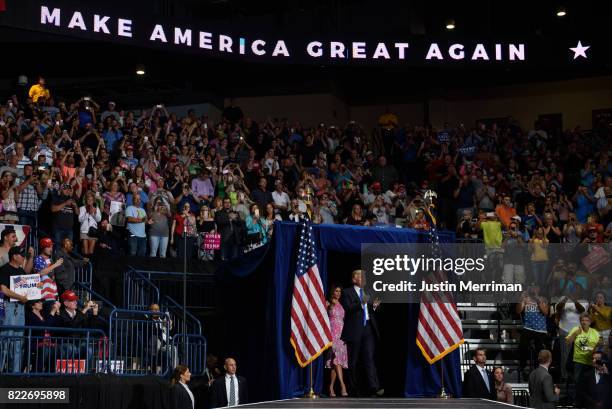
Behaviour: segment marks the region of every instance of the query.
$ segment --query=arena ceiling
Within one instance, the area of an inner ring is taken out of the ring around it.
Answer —
[[[0,78],[0,91],[9,89],[21,73],[31,77],[41,74],[46,75],[55,89],[68,98],[81,95],[83,88],[96,95],[123,97],[127,105],[138,105],[157,98],[167,100],[179,96],[182,102],[201,101],[203,96],[218,101],[222,96],[314,92],[335,92],[355,101],[377,97],[421,100],[424,96],[440,90],[610,74],[612,56],[579,70],[569,67],[498,68],[494,69],[404,67],[293,65],[289,68],[280,64],[256,63],[247,64],[178,53],[99,42],[91,42],[49,34],[0,27],[0,37],[6,58]],[[109,0],[104,3],[157,17],[200,19],[231,27],[262,27],[280,32],[353,33],[378,33],[390,36],[414,35],[457,38],[478,37],[512,38],[516,36],[534,38],[545,43],[560,38],[609,38],[608,29],[612,6],[609,2],[573,1],[562,4],[546,1],[433,1],[301,0],[256,2],[243,0],[138,0],[127,2]],[[137,64],[144,64],[148,72],[144,78],[135,78],[134,71]],[[453,19],[457,27],[452,32],[444,28],[448,19]],[[556,16],[558,7],[563,7],[568,13],[563,19]]]

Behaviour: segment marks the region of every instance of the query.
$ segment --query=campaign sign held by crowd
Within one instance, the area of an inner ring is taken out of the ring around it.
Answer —
[[[41,289],[38,284],[41,282],[39,274],[31,274],[29,275],[19,275],[10,277],[10,289],[16,293],[21,295],[25,295],[29,300],[37,300],[42,298]],[[18,300],[12,299],[9,301],[15,302]]]

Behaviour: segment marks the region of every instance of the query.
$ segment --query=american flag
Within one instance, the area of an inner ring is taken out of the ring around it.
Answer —
[[[27,280],[23,279],[22,276],[14,276],[13,279],[14,288],[18,288],[23,286],[27,284]]]
[[[326,309],[323,287],[318,268],[314,245],[313,231],[311,223],[308,219],[304,218],[300,222],[301,231],[298,248],[298,257],[295,276],[291,310],[291,330],[290,341],[294,348],[297,360],[301,367],[306,366],[333,344],[329,319]]]
[[[439,360],[460,346],[464,341],[460,318],[454,301],[451,295],[445,292],[422,293],[418,322],[416,342],[426,360],[431,364]],[[430,219],[431,228],[429,234],[431,245],[431,257],[441,257],[439,238],[436,228],[436,219],[429,208],[427,212]],[[434,272],[425,279],[433,283],[447,280],[443,272]]]

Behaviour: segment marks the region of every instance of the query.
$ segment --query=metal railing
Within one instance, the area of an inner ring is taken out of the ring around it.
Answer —
[[[176,334],[183,331],[183,313],[184,309],[182,305],[178,304],[175,300],[168,296],[165,295],[160,298],[160,310],[169,314],[171,321],[171,333]],[[188,311],[185,311],[186,320],[185,323],[185,330],[187,334],[201,335],[202,333],[201,323],[195,316]]]
[[[154,303],[158,304],[160,299],[160,290],[151,280],[143,275],[140,271],[131,268],[124,274],[124,306],[130,310],[144,310],[148,309],[150,305]]]
[[[206,361],[207,343],[206,338],[200,335],[179,333],[173,336],[172,343],[177,354],[177,361],[189,367],[191,373],[197,376],[204,375],[206,368]]]
[[[92,279],[93,273],[92,275],[93,268],[92,270],[92,265],[89,261],[87,264],[81,267],[75,267],[75,283],[81,283],[86,285],[91,288],[92,286]]]
[[[53,327],[23,326],[0,326],[0,375],[56,376],[61,375],[76,375],[98,373],[111,373],[122,376],[136,376],[151,375],[166,377],[178,362],[188,365],[193,375],[201,375],[205,373],[207,344],[206,338],[199,334],[186,334],[180,333],[170,336],[170,317],[168,313],[114,309],[110,315],[110,328],[108,338],[102,330]]]
[[[170,319],[168,313],[156,313],[152,312],[121,309],[114,309],[110,316],[110,358],[111,365],[108,371],[126,376],[133,376],[150,375],[167,376],[178,361],[176,351],[170,336]]]
[[[100,372],[107,366],[108,358],[108,340],[104,332],[98,329],[84,329],[32,326],[1,326],[0,331],[0,374],[5,375],[31,375],[40,376],[79,375]]]
[[[187,308],[210,309],[214,307],[215,303],[215,276],[211,274],[204,274],[186,273],[187,283]],[[175,300],[183,300],[183,272],[170,272],[152,271],[136,270],[158,288],[160,293],[171,297]]]
[[[105,304],[103,306],[114,309],[118,308],[108,299],[92,289],[91,286],[78,282],[74,282],[75,293],[79,294],[79,298],[83,300],[90,300],[101,301]]]

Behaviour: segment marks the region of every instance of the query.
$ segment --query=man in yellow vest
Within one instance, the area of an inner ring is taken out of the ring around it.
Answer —
[[[35,104],[39,103],[45,103],[50,97],[50,91],[46,88],[45,81],[44,77],[39,77],[38,82],[31,87],[29,91],[29,96]]]

